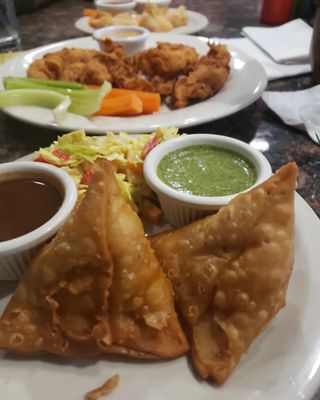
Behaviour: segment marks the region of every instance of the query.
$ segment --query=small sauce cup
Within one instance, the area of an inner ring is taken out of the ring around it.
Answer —
[[[93,35],[94,39],[98,41],[101,50],[105,51],[104,40],[109,39],[116,43],[124,45],[125,50],[128,55],[131,55],[144,49],[146,42],[150,32],[146,29],[142,27],[133,26],[129,25],[120,25],[116,26],[112,26],[101,28],[96,30]]]
[[[132,13],[134,9],[136,6],[136,1],[115,1],[99,0],[95,0],[95,2],[94,3],[97,9],[106,12],[108,12],[114,15],[121,13]]]
[[[35,229],[27,233],[5,241],[0,241],[0,280],[18,280],[39,248],[55,234],[70,214],[76,203],[78,197],[76,185],[70,176],[60,168],[46,164],[29,161],[25,161],[0,164],[0,183],[22,179],[28,179],[48,183],[52,186],[60,193],[61,199],[61,204],[57,211],[51,218]]]
[[[239,140],[224,136],[207,134],[194,134],[192,135],[186,135],[179,138],[166,141],[157,146],[149,153],[144,162],[144,176],[148,184],[155,192],[158,196],[166,220],[176,227],[182,226],[216,211],[230,202],[240,192],[222,196],[205,196],[195,195],[179,191],[169,186],[160,179],[157,172],[160,161],[169,153],[182,148],[195,145],[207,145],[233,152],[241,156],[253,164],[256,172],[256,182],[244,191],[248,191],[253,187],[258,185],[270,177],[272,173],[271,167],[267,159],[258,151],[246,143]]]

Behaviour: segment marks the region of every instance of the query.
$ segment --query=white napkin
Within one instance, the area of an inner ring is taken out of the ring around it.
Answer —
[[[253,58],[260,62],[264,68],[268,78],[268,80],[272,80],[281,78],[285,77],[294,76],[310,72],[311,68],[310,63],[301,64],[295,65],[287,65],[276,63],[261,50],[253,42],[246,38],[235,38],[231,39],[217,38],[218,42],[228,45],[233,46],[246,53]]]
[[[301,130],[305,130],[315,143],[319,144],[313,131],[307,131],[300,117],[299,112],[303,106],[309,104],[320,103],[320,85],[317,86],[307,89],[299,91],[281,92],[277,92],[265,91],[262,98],[268,106],[271,109],[278,115],[285,124],[293,126]]]
[[[304,63],[309,59],[309,52],[312,35],[312,28],[305,22],[301,19],[296,19],[277,27],[245,27],[241,30],[246,36],[264,50],[275,61],[279,63],[291,64]]]

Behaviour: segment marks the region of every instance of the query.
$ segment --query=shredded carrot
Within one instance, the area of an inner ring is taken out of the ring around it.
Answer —
[[[106,97],[111,99],[130,94],[133,94],[140,98],[143,104],[143,109],[142,113],[144,114],[148,114],[153,113],[159,111],[161,103],[161,98],[159,93],[147,92],[140,91],[134,90],[130,90],[117,88],[113,88],[108,94]]]
[[[125,95],[119,96],[114,98],[110,98],[109,99],[107,95],[103,100],[101,104],[100,110],[96,113],[97,115],[114,116],[130,116],[134,115],[141,114],[143,110],[143,104],[141,100],[135,95],[130,93]]]

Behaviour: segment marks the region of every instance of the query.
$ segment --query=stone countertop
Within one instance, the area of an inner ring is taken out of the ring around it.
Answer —
[[[299,167],[298,191],[320,217],[320,147],[312,142],[307,135],[293,128],[284,125],[278,117],[264,104],[262,100],[259,100],[246,109],[223,119],[185,130],[189,132],[197,132],[222,133],[229,136],[235,137],[252,144],[263,152],[270,162],[274,170],[289,161],[295,161]],[[62,40],[84,36],[85,34],[77,30],[74,26],[75,21],[82,16],[81,10],[86,7],[93,7],[93,3],[89,1],[75,0],[60,0],[30,13],[19,16],[22,44],[24,50]],[[198,34],[210,37],[240,37],[241,28],[246,25],[259,25],[259,14],[258,3],[251,0],[186,0],[184,3],[189,9],[203,13],[208,17],[210,22],[207,28]],[[0,162],[13,160],[36,150],[41,146],[48,146],[56,137],[58,132],[25,124],[0,113]],[[312,79],[310,74],[298,77],[278,80],[271,82],[268,86],[268,90],[297,90],[312,86]],[[313,399],[320,400],[320,391]],[[182,1],[173,1],[176,6]]]

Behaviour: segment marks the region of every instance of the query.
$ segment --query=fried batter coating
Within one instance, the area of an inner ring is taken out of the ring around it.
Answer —
[[[125,13],[121,13],[114,15],[110,13],[98,10],[96,10],[96,13],[89,18],[89,25],[96,29],[107,26],[118,25],[126,25],[139,26],[139,20],[137,16],[133,14]]]
[[[126,60],[127,58],[128,57],[122,44],[113,42],[111,39],[105,38],[103,42],[103,46],[104,50],[103,53],[105,53],[109,56],[112,56],[119,60]]]
[[[229,68],[227,68],[221,64],[209,59],[205,63],[200,60],[194,70],[189,75],[180,78],[175,85],[173,96],[173,108],[180,108],[188,106],[193,101],[199,101],[207,99],[217,93],[224,85],[229,75]]]
[[[189,18],[187,12],[186,7],[182,5],[178,6],[180,7],[168,9],[168,13],[167,14],[171,23],[174,27],[184,26],[188,24],[189,20]]]
[[[29,66],[29,68],[27,73],[29,78],[30,77],[41,79],[55,79],[54,77],[54,73],[49,70],[46,62],[44,59],[40,59],[35,61]]]
[[[122,195],[114,177],[113,171],[109,168],[105,170],[109,178],[109,188],[107,202],[108,206],[106,210],[106,230],[108,247],[112,256],[114,267],[114,274],[109,297],[109,319],[112,335],[112,344],[105,346],[105,351],[120,353],[135,357],[160,358],[169,358],[176,357],[186,352],[189,347],[176,315],[172,293],[172,289],[169,282],[166,278],[144,232],[142,222]]]
[[[204,100],[216,94],[223,86],[228,78],[230,69],[229,65],[231,57],[225,46],[216,44],[209,45],[209,50],[207,54],[199,58],[195,49],[187,45],[158,42],[157,47],[143,51],[132,56],[127,56],[123,45],[114,43],[107,38],[104,42],[104,51],[99,51],[88,49],[66,48],[54,53],[48,53],[41,59],[35,61],[29,66],[28,77],[47,79],[58,79],[75,81],[86,84],[101,85],[105,80],[110,82],[115,88],[153,92],[158,92],[162,97],[171,96],[171,107],[176,108],[186,107],[193,102]]]
[[[172,95],[172,94],[176,80],[177,79],[166,79],[156,75],[155,77],[150,78],[150,81],[154,87],[154,91],[159,93],[162,96],[168,96]]]
[[[105,80],[110,81],[111,77],[106,64],[101,61],[100,56],[101,52],[90,49],[65,48],[60,51],[53,53],[46,53],[42,59],[36,60],[31,64],[28,70],[28,77],[35,78],[76,81],[85,84],[102,84]]]
[[[189,345],[179,323],[174,307],[173,293],[170,282],[166,278],[144,232],[142,222],[123,196],[116,181],[112,164],[105,160],[100,160],[94,165],[92,181],[85,195],[52,241],[38,253],[23,276],[0,320],[0,348],[23,353],[48,352],[64,356],[77,357],[92,356],[103,352],[118,353],[134,357],[159,359],[177,357],[189,350]]]
[[[85,395],[85,400],[98,400],[100,397],[105,396],[110,394],[115,390],[119,383],[120,378],[118,374],[116,374],[106,380],[101,386],[97,388],[92,390]]]
[[[94,15],[89,18],[89,25],[94,28],[96,29],[111,25],[113,25],[113,16],[111,13],[103,12],[99,10],[97,10],[97,11]]]
[[[163,11],[162,13],[159,7],[160,12],[155,13],[153,9],[154,6],[158,8],[155,4],[150,3],[145,6],[143,13],[139,17],[139,25],[147,29],[152,32],[169,32],[173,29],[173,25],[167,15]]]
[[[0,320],[0,348],[26,353],[37,352],[49,352],[64,356],[82,356],[95,355],[103,351],[98,343],[111,343],[111,334],[107,314],[107,300],[112,279],[113,267],[112,259],[107,246],[105,227],[105,202],[108,183],[102,168],[96,168],[92,182],[85,196],[51,242],[38,253],[20,281]]]
[[[187,25],[189,20],[185,6],[181,6],[175,9],[159,6],[153,3],[146,3],[141,14],[137,14],[121,13],[114,15],[110,13],[98,10],[93,15],[89,17],[89,25],[96,29],[106,26],[119,25],[126,25],[141,26],[146,28],[152,32],[166,32],[170,31],[174,28],[180,26]]]
[[[228,67],[231,60],[231,56],[226,46],[224,45],[218,44],[212,43],[214,44],[209,44],[209,51],[207,55],[207,57],[215,60],[218,61],[225,66]],[[206,57],[201,57],[204,58]]]
[[[193,363],[200,376],[206,379],[212,379],[221,384],[227,379],[242,356],[254,340],[284,305],[293,263],[294,237],[294,203],[297,168],[294,163],[290,163],[281,168],[269,179],[248,192],[239,195],[217,213],[176,230],[161,234],[151,240],[152,246],[168,278],[172,282],[176,297],[176,304],[185,321],[191,344]]]
[[[150,78],[156,75],[166,79],[173,79],[182,74],[186,73],[191,66],[195,64],[198,58],[198,55],[195,49],[189,46],[178,44],[159,42],[156,48],[152,48],[142,52],[137,55],[137,62],[142,73],[149,78]]]
[[[117,87],[130,90],[144,91],[147,92],[154,92],[156,91],[154,85],[149,81],[142,78],[136,77],[138,76],[134,76],[132,77],[121,77],[116,80],[117,84]]]
[[[71,64],[68,68],[64,69],[59,76],[59,79],[68,81],[72,81],[83,82],[86,80],[82,77],[86,77],[86,63],[82,62],[76,62]]]
[[[231,56],[225,46],[212,44],[214,45],[210,45],[210,49],[207,55],[200,58],[191,68],[191,72],[186,76],[181,77],[176,83],[174,89],[172,100],[172,104],[174,108],[182,108],[188,106],[193,101],[199,101],[207,99],[217,93],[224,85],[229,76],[230,70],[229,64]]]

